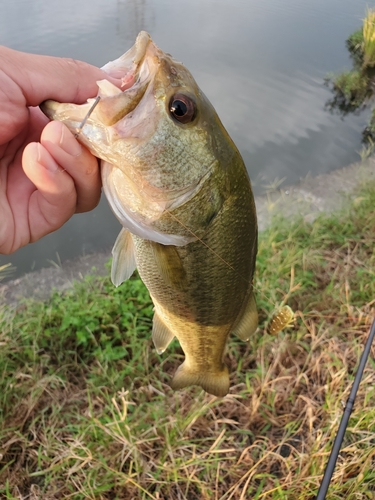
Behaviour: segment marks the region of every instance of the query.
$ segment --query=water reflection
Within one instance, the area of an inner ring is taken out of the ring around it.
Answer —
[[[145,30],[149,32],[153,31],[155,22],[154,9],[152,3],[147,0],[117,0],[116,34],[118,39],[123,41],[123,47],[125,51],[128,48],[126,44],[129,39],[134,40],[140,31]]]
[[[0,43],[25,51],[78,58],[100,66],[120,55],[132,45],[138,32],[143,29],[149,31],[158,45],[185,63],[215,107],[225,126],[243,155],[257,194],[276,178],[286,178],[286,182],[295,182],[309,173],[323,173],[355,161],[361,142],[361,131],[367,123],[364,115],[347,117],[344,121],[323,109],[331,95],[322,82],[329,71],[337,71],[351,64],[344,40],[359,26],[368,0],[317,0],[313,3],[293,0],[169,0],[51,0],[47,3],[43,0],[15,0],[4,5],[0,19]],[[42,241],[18,252],[11,260],[23,271],[46,264],[46,259],[56,260],[56,251],[62,260],[100,248],[110,248],[119,229],[104,200],[93,213],[75,216],[65,227]],[[9,257],[0,257],[0,265],[9,261]]]

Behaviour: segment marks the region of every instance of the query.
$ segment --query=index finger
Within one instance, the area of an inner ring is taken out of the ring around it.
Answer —
[[[72,59],[24,53],[4,47],[0,47],[0,69],[6,73],[21,89],[25,99],[26,106],[37,106],[48,98],[62,102],[71,102],[79,104],[96,95],[98,89],[96,81],[106,78],[116,85],[120,86],[120,81],[110,77],[103,70],[84,62]]]

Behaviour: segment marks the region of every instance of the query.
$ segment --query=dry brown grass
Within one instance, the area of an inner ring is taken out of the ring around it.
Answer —
[[[168,386],[171,375],[182,361],[182,353],[177,344],[161,358],[154,353],[149,336],[152,307],[142,286],[136,278],[114,292],[107,280],[87,282],[64,296],[56,296],[47,304],[30,305],[10,322],[4,323],[1,336],[0,371],[3,381],[0,388],[0,441],[1,445],[0,497],[6,499],[139,499],[180,500],[311,499],[315,498],[362,350],[374,315],[375,301],[374,259],[375,219],[373,212],[375,188],[361,192],[345,214],[321,218],[311,226],[303,223],[277,223],[261,237],[256,283],[257,295],[262,323],[259,332],[247,344],[233,338],[228,346],[227,361],[232,373],[230,395],[221,399],[212,397],[195,388],[175,393]],[[375,499],[375,352],[372,348],[327,499]],[[267,324],[275,305],[286,302],[296,311],[295,325],[276,336],[267,334]]]

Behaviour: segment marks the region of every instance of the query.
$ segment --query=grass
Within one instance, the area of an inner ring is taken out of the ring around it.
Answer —
[[[327,101],[326,108],[332,111],[337,112],[343,116],[349,113],[357,113],[369,106],[373,107],[372,97],[374,93],[375,63],[375,9],[367,9],[366,15],[361,29],[357,30],[350,35],[346,41],[346,45],[351,57],[353,64],[353,68],[348,71],[344,71],[338,74],[328,74],[325,79],[325,83],[332,91],[333,97]],[[373,152],[374,134],[373,124],[371,120],[363,132],[363,140],[364,146],[360,154],[361,158],[365,157]]]
[[[375,9],[369,9],[368,7],[366,14],[363,25],[363,55],[364,53],[363,62],[363,67],[373,67],[375,64]]]
[[[15,270],[14,266],[13,266],[10,264],[6,264],[1,266],[0,267],[0,282],[5,279],[11,277]]]
[[[314,499],[316,494],[374,313],[375,295],[375,185],[368,184],[346,207],[345,211],[331,216],[322,216],[311,225],[302,221],[278,220],[261,235],[255,284],[260,315],[260,329],[247,344],[231,337],[225,357],[231,371],[231,392],[226,398],[213,398],[195,387],[175,393],[167,385],[182,359],[182,352],[176,342],[161,357],[156,354],[151,341],[152,306],[147,291],[136,276],[115,290],[107,278],[89,278],[64,294],[55,294],[48,302],[25,302],[14,312],[8,310],[2,314],[0,343],[0,499],[140,499],[175,500]],[[375,368],[373,348],[360,388],[327,499],[366,499],[375,497]],[[294,326],[273,337],[267,333],[269,319],[277,306],[285,301],[297,312]]]
[[[327,103],[330,109],[339,109],[343,115],[357,110],[363,106],[372,93],[370,86],[370,79],[361,71],[354,69],[350,71],[345,71],[337,75],[328,75],[325,81],[326,85],[330,87],[335,97]]]
[[[350,35],[346,41],[346,45],[352,58],[354,62],[357,66],[363,66],[363,49],[364,43],[363,32],[363,28],[358,30],[357,30]]]
[[[362,28],[352,33],[347,39],[346,44],[356,66],[360,66],[364,69],[375,66],[375,8],[367,8],[366,15],[364,19]]]

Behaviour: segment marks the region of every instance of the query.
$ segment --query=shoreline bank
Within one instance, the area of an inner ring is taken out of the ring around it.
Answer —
[[[286,217],[301,215],[311,222],[322,212],[328,213],[338,209],[345,203],[347,196],[352,194],[360,184],[375,179],[375,158],[371,157],[363,162],[358,162],[334,171],[328,174],[323,174],[316,177],[308,177],[297,184],[255,198],[258,217],[259,231],[264,230],[270,223],[273,217],[280,214]],[[47,267],[37,271],[29,273],[0,285],[0,305],[16,306],[23,298],[33,298],[39,300],[47,300],[54,290],[61,291],[69,289],[74,281],[81,280],[88,274],[103,276],[111,271],[105,266],[111,255],[110,249],[106,252],[98,252],[66,261],[60,266]]]

